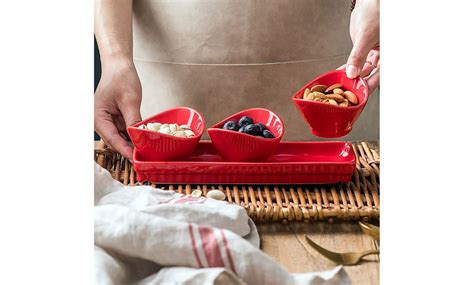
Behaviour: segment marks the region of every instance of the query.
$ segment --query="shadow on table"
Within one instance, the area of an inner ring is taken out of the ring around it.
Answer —
[[[319,233],[324,232],[328,234],[341,234],[358,232],[363,233],[359,226],[357,222],[351,222],[329,223],[320,221],[322,222],[316,222],[306,223],[298,222],[285,224],[279,223],[257,223],[257,226],[260,233],[272,233],[287,234],[291,235],[297,233]]]

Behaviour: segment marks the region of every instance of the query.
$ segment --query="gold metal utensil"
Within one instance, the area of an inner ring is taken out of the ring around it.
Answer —
[[[362,252],[335,253],[324,248],[320,246],[313,241],[307,236],[305,234],[305,237],[310,246],[312,247],[325,257],[337,264],[348,265],[356,265],[364,257],[368,255],[375,254],[379,254],[379,250],[370,250]]]
[[[370,224],[366,222],[359,221],[359,226],[361,227],[362,231],[376,240],[380,240],[380,228],[377,226]]]

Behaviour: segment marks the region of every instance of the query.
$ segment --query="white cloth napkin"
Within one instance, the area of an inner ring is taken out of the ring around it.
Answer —
[[[224,202],[202,197],[198,198],[147,186],[126,187],[113,179],[108,171],[95,164],[95,276],[97,284],[350,284],[350,279],[340,265],[329,271],[298,274],[291,274],[259,249],[259,237],[255,225],[242,207]]]

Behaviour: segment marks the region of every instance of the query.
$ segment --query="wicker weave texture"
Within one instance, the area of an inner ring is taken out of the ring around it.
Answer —
[[[326,185],[288,185],[282,186],[246,185],[174,185],[144,184],[163,189],[190,195],[193,190],[200,189],[205,196],[209,190],[218,189],[224,192],[228,202],[238,204],[245,208],[249,216],[256,222],[275,222],[302,221],[307,222],[317,220],[332,222],[338,220],[350,221],[379,219],[380,208],[379,201],[379,167],[380,161],[376,143],[360,142],[352,144],[357,158],[356,167],[351,182]],[[119,154],[107,148],[103,142],[95,142],[94,158],[97,163],[108,170],[115,179],[126,185],[134,186],[143,184],[136,181],[135,174],[131,163]]]

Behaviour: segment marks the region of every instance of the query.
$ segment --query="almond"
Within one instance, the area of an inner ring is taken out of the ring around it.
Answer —
[[[342,95],[336,94],[330,94],[326,95],[327,98],[334,99],[336,102],[341,103],[339,102],[344,102],[344,100],[346,100]]]
[[[319,92],[315,91],[317,92],[313,92],[313,95],[314,93],[316,98],[324,99],[326,98],[326,94]]]
[[[327,88],[327,86],[325,85],[316,85],[312,87],[311,86],[311,91],[313,92],[315,91],[320,92],[324,92]]]
[[[337,88],[341,88],[342,86],[342,84],[338,83],[336,84],[334,84],[328,87],[324,92],[327,93],[332,91]]]
[[[329,99],[328,103],[329,101],[329,104],[334,105],[336,105],[337,107],[338,103],[333,99]]]
[[[303,95],[303,99],[307,99],[308,94],[310,94],[310,90],[307,88],[306,88]]]
[[[340,88],[335,88],[333,91],[334,94],[343,94],[344,90]]]
[[[345,98],[343,102],[339,104],[339,106],[346,107],[350,106],[349,105],[349,101],[346,99]]]
[[[358,99],[357,97],[353,92],[349,91],[344,91],[343,96],[344,94],[344,98],[345,96],[349,102],[355,105],[358,104]]]

